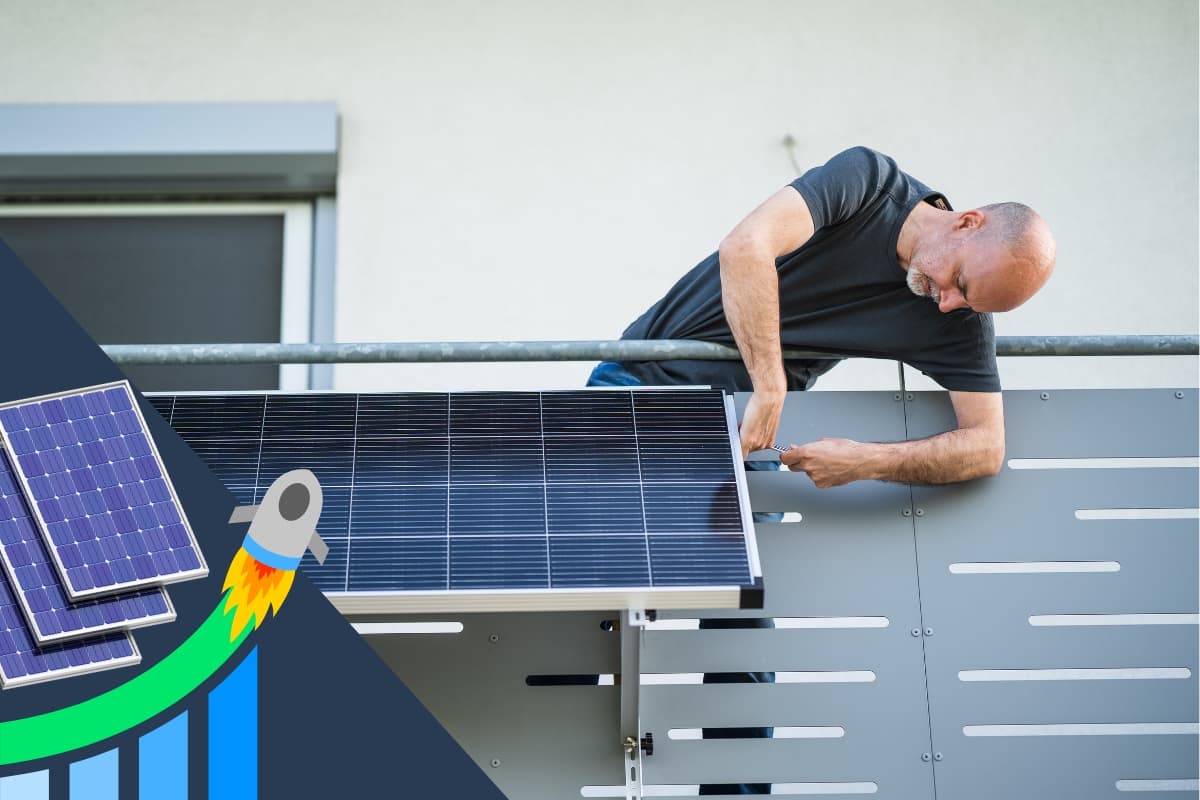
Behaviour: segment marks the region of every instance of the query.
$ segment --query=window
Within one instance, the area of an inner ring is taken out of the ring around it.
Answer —
[[[97,342],[102,344],[262,342],[310,342],[313,308],[312,276],[313,206],[311,202],[246,203],[217,202],[209,203],[0,204],[0,236]],[[303,365],[127,365],[124,370],[141,391],[269,389],[301,390],[309,387],[308,368]]]

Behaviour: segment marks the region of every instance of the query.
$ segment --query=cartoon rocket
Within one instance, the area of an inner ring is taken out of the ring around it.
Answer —
[[[329,548],[315,530],[322,508],[322,491],[315,474],[305,468],[284,473],[272,483],[258,506],[243,506],[235,508],[229,520],[230,524],[249,521],[250,525],[241,547],[232,560],[222,588],[228,593],[223,613],[234,613],[230,637],[231,642],[252,622],[256,630],[268,613],[277,614],[291,587],[296,569],[307,549],[323,565]]]

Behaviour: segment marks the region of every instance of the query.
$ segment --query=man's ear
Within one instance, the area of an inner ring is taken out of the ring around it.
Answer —
[[[954,230],[972,231],[982,227],[985,221],[985,216],[983,212],[977,209],[972,209],[959,213],[954,225]]]

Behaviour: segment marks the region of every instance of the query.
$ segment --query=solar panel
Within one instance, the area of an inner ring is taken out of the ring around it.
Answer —
[[[310,468],[321,482],[325,503],[318,529],[331,550],[323,566],[307,555],[299,568],[344,611],[614,608],[628,603],[653,608],[739,606],[761,602],[761,583],[731,400],[717,390],[583,390],[579,391],[362,394],[191,394],[150,399],[243,504],[257,504],[274,479],[290,469]]]
[[[0,566],[5,572],[25,614],[37,643],[44,644],[117,630],[174,621],[176,614],[165,591],[159,587],[74,603],[67,598],[61,579],[31,517],[27,502],[20,492],[6,453],[0,450]],[[96,546],[85,542],[81,547]]]
[[[208,575],[207,567],[126,381],[0,404],[0,432],[33,515],[71,601]]]
[[[50,645],[39,646],[35,644],[5,575],[0,570],[0,688],[9,688],[140,663],[141,656],[131,636],[126,632],[114,633]]]

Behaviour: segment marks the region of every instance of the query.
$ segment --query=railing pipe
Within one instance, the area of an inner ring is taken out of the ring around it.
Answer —
[[[736,348],[714,343],[684,340],[585,340],[573,341],[398,342],[386,343],[262,344],[118,344],[101,346],[113,361],[120,364],[182,365],[187,364],[254,364],[403,363],[546,361],[639,361],[684,359],[707,360],[729,360],[739,358]],[[1019,336],[997,337],[997,356],[1103,356],[1200,355],[1200,335],[1121,335],[1117,336]],[[801,350],[785,350],[784,358],[814,358],[831,357],[829,353]]]

